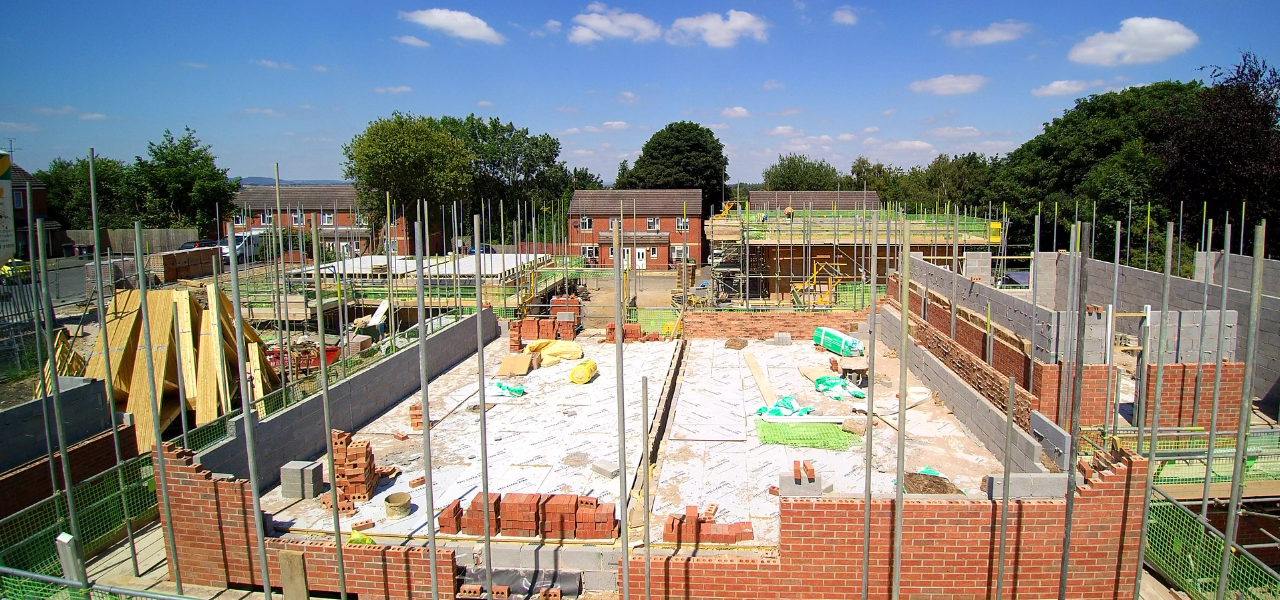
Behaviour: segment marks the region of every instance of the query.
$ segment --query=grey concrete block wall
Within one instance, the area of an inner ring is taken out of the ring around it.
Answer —
[[[1004,461],[1005,426],[1007,421],[1004,412],[989,401],[923,347],[909,343],[909,368],[927,386],[936,391],[960,422],[999,459]],[[1041,445],[1022,429],[1014,426],[1013,454],[1009,460],[1015,473],[1043,473],[1047,471],[1040,462]],[[901,339],[901,318],[891,307],[883,306],[880,312],[878,324],[883,340]]]
[[[1202,313],[1198,310],[1171,311],[1163,320],[1158,309],[1151,312],[1150,327],[1145,328],[1147,339],[1139,342],[1142,346],[1153,348],[1159,345],[1159,329],[1155,326],[1162,323],[1166,326],[1164,357],[1165,363],[1178,363],[1215,362],[1220,311],[1212,310]],[[1228,360],[1235,361],[1238,313],[1228,310],[1226,314],[1225,334],[1223,338],[1223,356]],[[1153,365],[1156,361],[1156,356],[1153,352],[1147,359]],[[1203,352],[1200,346],[1200,337],[1204,336]],[[1204,323],[1203,333],[1201,325],[1202,315]]]
[[[1253,257],[1233,253],[1230,258],[1229,286],[1233,289],[1247,291],[1251,289],[1251,276],[1253,265]],[[1206,270],[1211,277],[1210,284],[1219,285],[1222,283],[1224,256],[1222,252],[1203,253],[1198,252],[1196,262],[1196,281],[1205,281]],[[1262,294],[1280,297],[1280,261],[1263,259],[1264,268],[1262,282]]]
[[[51,396],[34,400],[0,411],[0,431],[4,434],[0,444],[0,473],[40,457],[47,456],[46,433],[51,431],[56,439],[53,401]],[[68,447],[111,428],[113,424],[113,415],[107,404],[103,380],[78,377],[59,377],[59,392],[64,432]]]
[[[333,427],[345,431],[354,431],[366,425],[419,388],[419,348],[414,344],[385,359],[376,365],[332,385],[329,394]],[[257,423],[255,429],[256,453],[261,491],[265,492],[279,483],[280,467],[293,460],[313,460],[325,452],[327,446],[320,395],[316,394]],[[481,319],[485,344],[498,337],[498,324],[493,311],[487,309],[478,315],[471,315],[441,330],[427,340],[428,374],[433,379],[475,353],[476,319]],[[248,479],[248,464],[244,438],[244,421],[242,416],[231,420],[232,437],[200,453],[196,458],[207,470]]]
[[[1067,483],[1067,473],[1012,473],[1010,477],[1010,498],[1060,498],[1066,495]],[[999,500],[1003,498],[1003,475],[988,475],[986,488],[990,500]]]
[[[963,267],[963,276],[967,279],[978,278],[978,282],[988,285],[992,285],[991,252],[973,251],[966,251],[964,254]]]

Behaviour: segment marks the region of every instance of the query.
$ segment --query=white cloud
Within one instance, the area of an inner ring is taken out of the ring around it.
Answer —
[[[557,33],[561,30],[562,24],[558,21],[553,19],[549,20],[544,24],[543,29],[550,33]]]
[[[719,111],[720,115],[727,118],[738,118],[749,117],[750,115],[749,111],[743,107],[739,106],[728,108],[724,108]]]
[[[311,138],[313,137],[304,137],[300,140],[304,143],[332,143],[335,141],[333,138],[325,137]]]
[[[881,150],[916,153],[923,152],[935,153],[936,151],[933,145],[927,142],[918,140],[893,140],[889,141],[872,138],[866,138],[863,143]]]
[[[771,129],[766,130],[762,132],[765,135],[783,137],[795,137],[804,136],[805,132],[788,125],[783,126],[777,126]]]
[[[313,67],[313,71],[314,70],[318,72],[327,72],[328,70],[329,69],[325,66],[321,65],[317,65]]]
[[[83,113],[78,117],[83,120],[103,120],[107,118],[107,115],[103,113]]]
[[[898,112],[897,109],[887,109],[883,111],[882,110],[882,115],[886,116],[890,116],[894,115]]]
[[[285,114],[270,108],[265,109],[261,108],[246,108],[241,112],[245,114],[269,116],[270,117],[283,117]]]
[[[818,137],[817,140],[824,143],[829,143],[833,140],[832,139],[830,135],[824,135]]]
[[[253,62],[262,67],[272,69],[282,69],[291,70],[295,68],[291,63],[285,62],[279,62],[265,59],[261,59]]]
[[[555,110],[559,112],[568,113],[577,113],[581,110],[576,106],[558,106]]]
[[[862,130],[863,133],[867,133],[867,134],[879,132],[879,128],[876,126],[868,126]]]
[[[485,100],[477,101],[477,105],[483,107],[490,107],[494,106],[494,103],[490,101]]]
[[[966,94],[976,92],[986,83],[990,81],[987,77],[976,75],[956,75],[948,74],[930,79],[915,81],[908,86],[910,90],[917,93],[928,93],[936,95],[945,95]]]
[[[187,61],[185,61],[178,63],[182,66],[195,69],[202,69],[207,67],[207,65],[203,63]]]
[[[840,7],[832,13],[832,21],[837,24],[854,25],[857,23],[857,17],[849,6],[845,5]]]
[[[571,135],[580,133],[580,129],[576,128],[572,128],[561,130],[555,130],[553,133],[557,135]]]
[[[969,126],[963,126],[959,127],[951,126],[947,126],[928,130],[927,134],[934,137],[972,137],[981,135],[980,130],[975,127]]]
[[[36,124],[26,123],[8,122],[0,121],[0,131],[32,132],[39,131],[40,127]]]
[[[624,121],[609,121],[604,123],[600,126],[586,126],[582,128],[583,131],[595,133],[610,131],[619,131],[628,129],[631,127]]]
[[[402,44],[414,47],[428,47],[431,45],[426,41],[411,35],[406,35],[404,36],[393,36],[392,39]]]
[[[1157,62],[1185,52],[1198,44],[1199,40],[1195,33],[1179,22],[1156,18],[1131,17],[1122,21],[1120,29],[1114,33],[1100,32],[1088,37],[1071,48],[1068,57],[1072,62],[1105,66],[1114,66],[1120,64],[1141,64]]]
[[[652,41],[660,38],[661,28],[654,21],[638,13],[624,13],[620,8],[609,9],[604,3],[594,2],[587,7],[587,13],[576,15],[572,20],[576,25],[568,33],[568,40],[573,43],[588,44],[608,38],[622,38],[638,42]]]
[[[744,11],[728,10],[728,20],[715,13],[707,13],[701,16],[680,18],[675,20],[666,36],[668,42],[674,44],[687,44],[699,39],[711,47],[733,47],[740,37],[749,36],[757,42],[767,42],[767,23],[760,17]]]
[[[505,38],[493,29],[483,20],[467,12],[434,8],[409,12],[399,11],[399,19],[416,23],[453,37],[484,42],[494,44],[504,44]]]
[[[282,133],[282,135],[291,137],[296,135],[294,132],[290,131],[286,131]]]
[[[312,110],[316,108],[316,106],[308,104],[304,104],[299,106],[300,109],[307,110]]]
[[[766,81],[763,85],[763,90],[770,90],[779,89],[784,87],[784,85],[775,79],[771,79]]]
[[[837,136],[836,140],[843,142],[855,141],[859,138],[856,135],[848,133],[842,133]]]
[[[955,30],[946,35],[948,43],[954,46],[986,45],[1016,40],[1029,31],[1030,27],[1027,23],[1023,23],[1010,20],[1002,22],[992,23],[986,29],[976,30]]]
[[[784,108],[779,113],[780,116],[790,116],[802,114],[803,110],[796,108]]]
[[[79,112],[74,106],[68,105],[64,105],[60,107],[37,107],[30,110],[33,112],[45,116],[54,116],[74,114]]]
[[[617,101],[626,104],[636,104],[639,100],[639,96],[633,92],[629,91],[623,91],[618,94]]]
[[[378,87],[373,90],[377,93],[397,94],[412,92],[412,87],[401,85],[403,86]]]
[[[1080,80],[1059,80],[1032,90],[1032,94],[1037,97],[1054,96],[1077,94],[1091,88],[1100,86],[1106,84],[1102,79],[1097,79],[1092,81]]]
[[[572,155],[577,156],[590,156],[595,154],[594,150],[586,149],[576,149],[571,152]]]
[[[703,124],[703,126],[714,131],[728,130],[731,127],[726,123],[721,123],[719,124]]]

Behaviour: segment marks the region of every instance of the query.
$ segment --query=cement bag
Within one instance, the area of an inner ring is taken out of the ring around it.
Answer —
[[[542,357],[541,368],[553,366],[562,360],[575,360],[583,357],[583,351],[582,346],[575,342],[563,340],[536,340],[525,347],[525,353],[540,352]]]
[[[587,384],[598,372],[596,363],[593,360],[587,359],[575,366],[572,370],[569,377],[569,382],[577,384]]]
[[[841,356],[859,356],[863,354],[863,345],[861,341],[834,329],[823,327],[819,327],[814,330],[813,339],[814,343]]]

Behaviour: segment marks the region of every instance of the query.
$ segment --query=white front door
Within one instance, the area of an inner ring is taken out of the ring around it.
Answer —
[[[631,268],[631,249],[623,247],[623,268]]]
[[[638,248],[636,252],[636,269],[641,270],[647,269],[647,250],[643,248]]]

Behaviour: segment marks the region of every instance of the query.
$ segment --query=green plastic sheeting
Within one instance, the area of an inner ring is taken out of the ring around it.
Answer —
[[[831,328],[819,327],[814,330],[813,339],[814,343],[828,350],[841,356],[860,356],[864,352],[862,342],[848,335]]]

